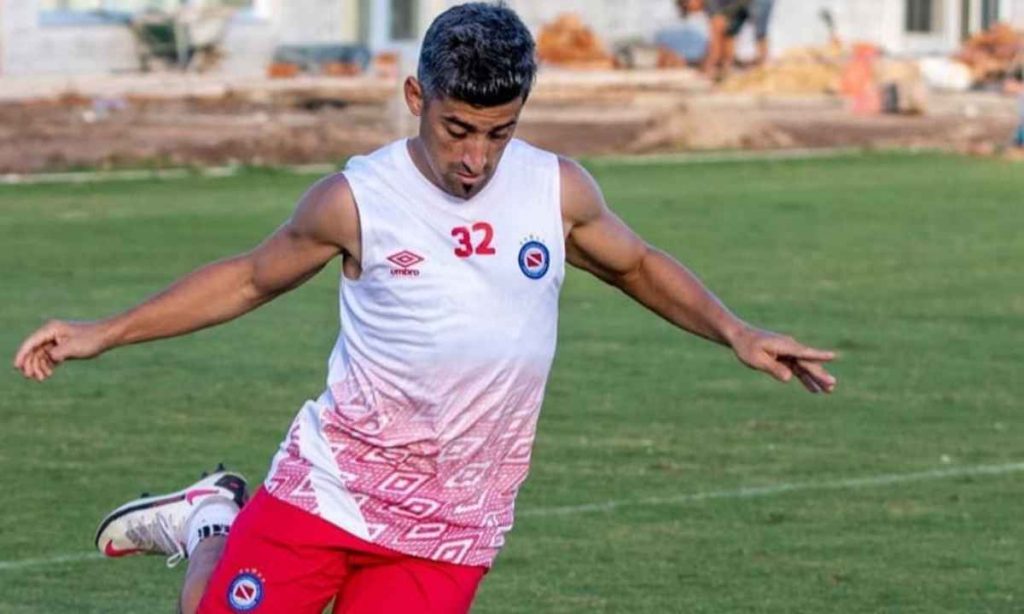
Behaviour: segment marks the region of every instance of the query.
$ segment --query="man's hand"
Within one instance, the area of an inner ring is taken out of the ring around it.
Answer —
[[[54,320],[49,322],[28,337],[22,344],[16,354],[13,365],[18,370],[27,378],[42,382],[51,376],[56,366],[69,359],[85,359],[94,357],[108,349],[108,336],[105,328],[101,323],[83,322],[67,322]]]
[[[804,346],[792,338],[753,328],[745,328],[732,340],[732,347],[739,360],[751,368],[765,372],[781,382],[789,382],[795,375],[811,393],[832,393],[838,382],[822,365],[835,358],[835,353]]]

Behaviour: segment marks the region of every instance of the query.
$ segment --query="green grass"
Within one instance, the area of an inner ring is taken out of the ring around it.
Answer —
[[[843,352],[840,391],[831,398],[814,397],[741,368],[727,352],[677,332],[591,278],[572,272],[563,292],[560,347],[541,421],[532,474],[519,499],[520,521],[480,593],[476,612],[1018,612],[1024,610],[1023,473],[953,478],[877,487],[796,491],[771,496],[632,506],[559,516],[543,513],[553,507],[1023,461],[1024,322],[1024,174],[1019,166],[941,156],[880,155],[808,161],[593,167],[615,209],[646,237],[692,266],[735,310],[752,321]],[[154,558],[113,561],[91,560],[12,568],[1,563],[89,552],[95,523],[113,506],[143,490],[174,489],[221,459],[258,481],[299,405],[319,392],[337,327],[336,266],[305,287],[241,321],[190,337],[120,350],[93,362],[72,364],[44,386],[23,381],[9,370],[0,375],[0,487],[5,495],[0,518],[0,612],[171,612],[181,575]],[[281,221],[311,178],[255,172],[238,178],[0,188],[0,269],[3,273],[0,348],[10,356],[23,336],[47,317],[92,318],[123,308],[207,260],[249,247]]]

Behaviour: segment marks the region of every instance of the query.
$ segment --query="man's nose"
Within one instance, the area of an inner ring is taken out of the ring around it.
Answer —
[[[473,139],[466,143],[462,158],[463,164],[469,172],[475,175],[483,173],[487,160],[487,154],[486,143],[481,140]]]

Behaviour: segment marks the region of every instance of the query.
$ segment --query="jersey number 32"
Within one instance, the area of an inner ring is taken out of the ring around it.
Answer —
[[[495,255],[496,251],[492,245],[494,234],[493,227],[487,222],[478,222],[469,227],[457,227],[451,230],[451,234],[458,242],[454,252],[457,257],[463,259],[468,258],[474,255],[487,256]],[[477,239],[475,244],[473,238]]]

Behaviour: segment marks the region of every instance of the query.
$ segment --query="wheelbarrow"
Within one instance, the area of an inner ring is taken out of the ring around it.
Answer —
[[[226,7],[186,8],[175,11],[146,10],[134,15],[129,24],[137,42],[140,67],[145,73],[153,70],[155,64],[160,63],[182,71],[203,70],[213,65],[219,57],[221,45],[229,22],[236,9]]]

